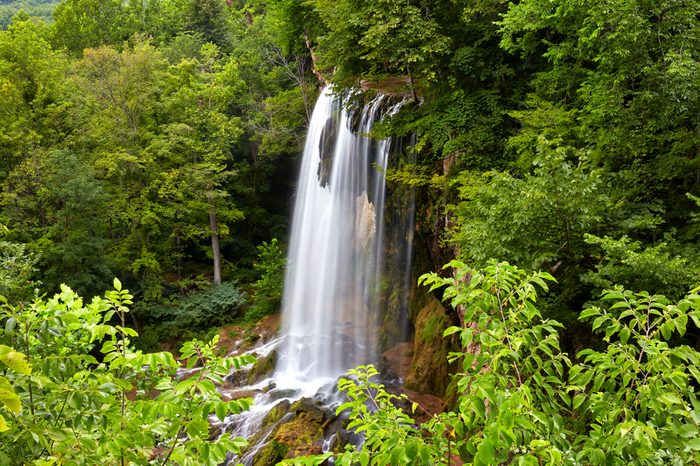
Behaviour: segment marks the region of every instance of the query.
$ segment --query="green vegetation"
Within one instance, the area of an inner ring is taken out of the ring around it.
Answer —
[[[152,363],[125,342],[134,334],[124,326],[120,291],[86,306],[63,283],[85,296],[101,293],[117,276],[138,298],[139,306],[129,317],[142,332],[141,349],[205,334],[235,318],[254,320],[277,310],[285,261],[277,238],[284,238],[303,134],[321,83],[400,93],[413,101],[380,127],[381,134],[415,135],[415,162],[387,173],[389,182],[417,188],[416,245],[428,270],[457,257],[464,264],[423,279],[453,304],[443,319],[464,324],[449,331],[464,344],[451,359],[463,362],[453,410],[419,427],[392,406],[396,400],[373,381],[374,369],[360,367],[344,385],[354,427],[367,430],[373,441],[339,455],[340,464],[443,462],[452,454],[471,462],[684,464],[698,462],[697,400],[698,293],[686,294],[700,283],[700,2],[616,0],[606,2],[466,0],[147,0],[0,1],[0,292],[8,300],[0,320],[0,397],[1,463],[93,463],[147,460],[155,442],[162,441],[177,463],[217,461],[221,452],[206,441],[203,405],[193,405],[210,391],[208,375],[187,389],[155,382],[175,369],[173,357],[155,355]],[[214,379],[221,367],[213,355],[199,357]],[[212,346],[193,342],[184,353],[208,351]],[[440,321],[434,319],[420,336],[427,342]],[[375,402],[380,416],[361,411],[365,402]],[[156,399],[144,396],[152,386],[162,392]],[[143,385],[134,403],[125,394]],[[191,443],[181,443],[180,428],[188,432]],[[60,290],[59,298],[36,298]]]
[[[227,453],[239,451],[246,443],[244,439],[223,437],[211,440],[208,416],[213,413],[222,421],[229,413],[239,413],[249,407],[251,399],[224,401],[215,388],[231,370],[255,361],[252,357],[222,358],[215,355],[217,338],[207,343],[197,340],[185,343],[180,350],[182,365],[193,372],[188,377],[176,378],[176,370],[182,366],[169,352],[147,353],[135,349],[129,341],[138,334],[124,324],[132,296],[115,280],[113,290],[106,293],[104,298],[96,297],[88,304],[68,287],[63,286],[60,293],[49,299],[38,298],[28,305],[11,305],[4,301],[0,313],[5,324],[0,337],[0,360],[8,369],[0,379],[0,460],[4,464],[148,464],[216,465],[224,461]]]
[[[349,427],[365,437],[360,447],[350,445],[335,456],[337,465],[451,464],[451,457],[475,465],[506,464],[692,464],[700,460],[700,407],[695,388],[700,381],[700,352],[676,341],[685,335],[689,322],[700,326],[700,296],[695,291],[675,303],[660,295],[633,292],[618,288],[606,291],[601,298],[606,306],[586,308],[579,319],[591,323],[592,330],[603,335],[607,346],[599,351],[586,348],[577,355],[579,362],[573,365],[559,346],[558,322],[544,318],[536,306],[538,289],[546,291],[552,276],[546,273],[531,274],[506,263],[492,262],[481,272],[454,260],[454,278],[441,278],[433,273],[422,276],[421,281],[433,289],[444,288],[445,300],[458,310],[465,324],[446,329],[445,335],[459,335],[461,350],[450,354],[449,359],[461,362],[461,372],[455,375],[457,390],[455,406],[420,426],[394,404],[404,397],[389,394],[382,385],[372,380],[378,373],[371,365],[352,370],[338,385],[350,401],[338,407],[338,413],[349,410]],[[285,464],[319,465],[333,453],[290,461]]]
[[[226,282],[220,285],[209,285],[203,288],[185,295],[175,297],[171,302],[156,304],[144,304],[135,308],[136,320],[143,326],[137,341],[139,348],[155,350],[161,344],[165,342],[178,344],[192,338],[211,338],[211,330],[217,331],[219,327],[241,317],[241,309],[245,303],[245,298],[233,282]]]
[[[246,313],[245,318],[252,321],[257,320],[263,317],[279,310],[282,298],[286,260],[285,253],[280,247],[277,238],[273,238],[269,243],[265,242],[258,246],[258,257],[253,266],[254,271],[260,276],[253,284],[253,305]]]
[[[6,241],[22,245],[38,259],[36,276],[47,290],[54,290],[65,281],[82,293],[94,293],[108,285],[113,276],[119,276],[143,301],[155,303],[168,298],[173,283],[205,273],[216,284],[246,275],[256,257],[256,246],[285,231],[291,180],[287,175],[299,152],[310,104],[315,97],[303,58],[286,57],[276,43],[276,26],[265,15],[247,7],[230,8],[222,2],[99,2],[66,0],[57,7],[50,26],[21,12],[0,35],[0,81],[3,91],[0,130],[0,185],[0,214],[7,228]]]
[[[699,257],[697,219],[700,92],[689,83],[697,82],[700,27],[695,3],[632,3],[613,8],[525,0],[516,4],[496,1],[378,2],[359,1],[157,0],[146,2],[63,0],[56,8],[50,25],[20,12],[0,35],[0,80],[4,94],[0,127],[0,220],[9,228],[4,240],[21,245],[39,261],[33,281],[52,291],[65,281],[82,293],[96,293],[117,275],[145,302],[168,300],[174,282],[205,274],[216,284],[242,277],[244,287],[259,277],[252,270],[257,246],[285,234],[294,164],[321,77],[342,88],[359,84],[421,98],[381,127],[382,134],[416,135],[416,163],[389,175],[391,182],[409,184],[422,190],[418,229],[442,258],[460,257],[478,268],[494,257],[531,270],[548,270],[559,282],[542,302],[543,312],[568,324],[577,323],[577,310],[614,284],[677,297],[697,281]]]
[[[0,2],[0,28],[5,29],[11,22],[13,17],[21,10],[33,17],[35,17],[47,22],[52,21],[52,12],[58,4],[60,0],[4,0]]]

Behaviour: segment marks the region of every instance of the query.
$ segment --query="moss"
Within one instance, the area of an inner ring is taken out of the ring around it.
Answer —
[[[261,431],[268,427],[282,419],[283,416],[289,412],[290,404],[288,400],[283,400],[277,404],[268,412],[263,421],[261,425]]]
[[[321,452],[321,445],[323,438],[322,417],[317,416],[315,412],[299,412],[291,421],[281,422],[275,427],[270,436],[270,440],[256,453],[252,466],[271,466],[284,459],[302,455],[317,454]],[[279,404],[268,414],[263,423],[261,432],[274,423],[282,420],[287,413],[294,412],[287,401]],[[254,438],[251,443],[255,442]]]
[[[270,374],[274,369],[278,353],[274,352],[263,358],[258,359],[257,363],[252,367],[247,376],[247,383],[252,384],[266,376]]]
[[[253,466],[270,466],[276,464],[281,461],[286,457],[289,450],[289,446],[283,444],[274,439],[273,439],[258,451],[253,461]]]
[[[296,447],[313,445],[323,440],[323,430],[318,418],[308,413],[302,412],[293,420],[280,426],[274,436],[276,440],[288,446],[294,446]]]
[[[422,325],[420,329],[420,337],[423,343],[437,342],[442,339],[443,330],[447,327],[447,317],[444,315],[431,315],[425,322],[421,322]]]
[[[447,356],[449,352],[449,340],[442,338],[443,330],[449,326],[449,320],[446,315],[444,306],[435,297],[430,297],[426,305],[419,311],[415,323],[416,332],[414,340],[414,355],[411,365],[411,369],[406,379],[405,384],[407,388],[424,393],[430,393],[440,396],[444,394],[449,382],[449,369],[447,361]]]

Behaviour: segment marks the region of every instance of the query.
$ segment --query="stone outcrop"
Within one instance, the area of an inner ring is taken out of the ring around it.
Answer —
[[[431,295],[424,306],[420,309],[414,323],[415,327],[413,359],[411,365],[411,369],[405,380],[405,387],[418,392],[434,394],[440,396],[445,394],[449,381],[449,369],[447,359],[451,344],[450,339],[443,338],[443,333],[445,329],[452,325],[444,307],[436,298]]]
[[[324,436],[324,428],[329,420],[329,415],[312,400],[308,398],[303,398],[290,405],[288,401],[282,401],[269,412],[262,424],[260,431],[264,432],[271,428],[266,442],[256,453],[253,466],[266,466],[275,464],[283,459],[321,453]]]

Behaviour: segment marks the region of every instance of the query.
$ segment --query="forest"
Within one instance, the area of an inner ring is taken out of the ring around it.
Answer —
[[[387,185],[411,188],[415,198],[415,295],[444,301],[439,328],[421,327],[413,311],[411,327],[449,370],[440,383],[423,389],[444,400],[444,409],[419,423],[420,404],[385,387],[374,365],[359,366],[338,383],[348,400],[337,411],[349,413],[347,427],[367,439],[330,452],[285,450],[267,464],[394,464],[695,464],[700,462],[700,190],[700,2],[671,0],[469,0],[1,0],[0,5],[0,441],[0,465],[133,464],[223,465],[228,455],[246,448],[245,438],[210,435],[209,417],[225,418],[251,408],[251,399],[224,399],[216,389],[231,371],[253,363],[248,355],[221,355],[218,332],[224,325],[250,326],[280,310],[288,234],[300,156],[315,101],[323,87],[402,96],[407,102],[370,136],[414,137],[411,162],[386,170]],[[200,375],[180,380],[176,373],[183,360]]]

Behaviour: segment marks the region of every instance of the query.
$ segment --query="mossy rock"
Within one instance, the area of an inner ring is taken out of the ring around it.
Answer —
[[[450,326],[450,320],[446,314],[444,306],[434,297],[430,297],[425,306],[419,311],[415,323],[414,354],[410,371],[405,381],[406,387],[417,392],[426,393],[443,396],[449,382],[449,369],[447,359],[449,351],[449,340],[442,337],[444,330]]]
[[[268,356],[258,359],[256,363],[250,370],[247,375],[247,384],[253,384],[259,380],[272,373],[275,367],[277,357],[277,353],[276,351],[269,354]]]
[[[281,424],[274,434],[274,439],[279,442],[290,447],[313,446],[323,441],[323,431],[322,424],[316,416],[305,412],[301,412],[292,421]]]
[[[306,414],[309,418],[320,424],[324,421],[325,414],[324,412],[313,399],[304,397],[298,400],[293,403],[290,408],[290,411],[298,414],[301,413]]]
[[[278,404],[264,420],[261,430],[268,428],[274,422],[279,423],[273,429],[269,437],[269,441],[258,451],[253,462],[253,466],[271,466],[284,459],[321,453],[324,433],[323,426],[323,415],[321,410],[309,412],[301,411],[296,413],[291,420],[284,422],[284,418],[287,414],[294,413],[288,402]]]
[[[264,419],[261,425],[261,430],[263,430],[275,423],[281,420],[286,414],[290,412],[290,404],[288,400],[283,400],[275,405],[267,414]]]
[[[286,458],[289,450],[289,447],[272,439],[258,451],[253,461],[253,466],[271,466],[276,464]]]

